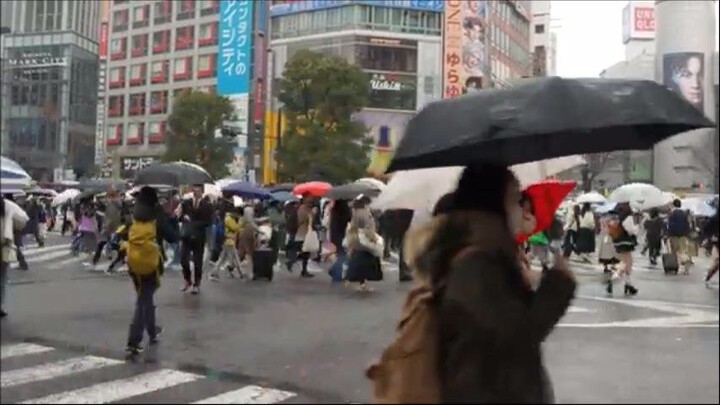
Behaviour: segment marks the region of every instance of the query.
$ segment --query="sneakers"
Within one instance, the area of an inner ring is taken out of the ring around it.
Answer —
[[[196,295],[199,293],[199,287],[197,286],[193,286],[191,290],[191,294]]]
[[[157,326],[155,336],[150,338],[149,343],[150,345],[154,345],[159,343],[160,339],[160,337],[163,333],[164,332],[164,328],[163,327]]]
[[[186,292],[187,291],[192,287],[191,283],[189,283],[186,281],[184,285],[181,289],[182,292]]]
[[[7,312],[3,311],[5,310],[0,310],[0,318],[5,318],[7,316]]]
[[[143,350],[142,346],[129,344],[126,348],[126,352],[128,356],[135,356],[140,354],[144,351]]]
[[[218,274],[214,273],[210,273],[208,277],[210,281],[217,282],[219,282],[220,281],[219,276]]]

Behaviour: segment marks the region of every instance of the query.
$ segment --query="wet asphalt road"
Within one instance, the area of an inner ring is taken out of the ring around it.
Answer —
[[[161,343],[142,355],[135,363],[121,363],[76,378],[66,376],[40,383],[21,384],[2,388],[2,403],[12,403],[51,394],[63,393],[105,381],[114,381],[156,369],[168,369],[203,377],[197,381],[148,392],[123,401],[137,403],[190,402],[251,385],[294,394],[284,403],[368,402],[370,390],[362,371],[391,339],[407,285],[397,283],[397,272],[386,271],[386,280],[375,285],[375,291],[367,295],[330,284],[327,276],[318,269],[314,279],[301,279],[282,270],[272,283],[222,279],[220,283],[205,282],[199,297],[179,292],[182,279],[179,272],[168,272],[156,297],[159,322],[167,328]],[[598,270],[590,266],[577,266],[581,286],[574,305],[544,347],[558,402],[633,402],[694,403],[719,402],[718,286],[703,287],[699,269],[689,276],[667,277],[654,270],[638,271],[635,278],[641,294],[634,298],[607,298],[599,282]],[[72,261],[58,249],[34,255],[51,259],[31,261],[30,272],[12,271],[7,307],[10,316],[2,321],[2,346],[28,341],[54,350],[50,352],[2,360],[2,373],[89,354],[121,361],[133,303],[133,289],[125,275],[108,276],[82,265],[83,258]],[[51,236],[49,246],[67,244],[68,240]]]

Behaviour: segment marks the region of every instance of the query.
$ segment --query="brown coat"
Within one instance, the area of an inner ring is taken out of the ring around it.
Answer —
[[[312,206],[306,203],[301,203],[297,210],[297,214],[298,226],[296,235],[302,235],[303,239],[307,233],[309,227],[311,223],[312,215]]]
[[[518,261],[517,246],[500,217],[478,212],[460,212],[435,218],[427,227],[411,232],[406,239],[405,252],[418,280],[429,284],[440,294],[437,306],[439,371],[442,403],[547,403],[553,401],[552,388],[543,365],[540,346],[567,309],[574,295],[575,284],[571,277],[560,271],[552,270],[544,274],[536,293],[525,285]]]

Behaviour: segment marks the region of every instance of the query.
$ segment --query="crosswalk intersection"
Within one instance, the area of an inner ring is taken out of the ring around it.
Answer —
[[[297,398],[297,394],[287,390],[271,388],[253,384],[244,385],[229,381],[221,381],[205,375],[163,367],[158,364],[130,362],[106,357],[76,353],[33,343],[14,343],[1,345],[2,371],[0,375],[1,403],[107,403],[121,401],[125,403],[217,403],[270,404],[286,402]]]

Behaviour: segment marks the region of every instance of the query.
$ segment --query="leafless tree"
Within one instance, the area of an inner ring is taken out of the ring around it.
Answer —
[[[598,175],[602,173],[611,165],[618,162],[622,156],[620,152],[605,152],[603,153],[588,154],[583,156],[586,162],[586,164],[582,171],[582,176],[583,192],[590,192],[593,188],[593,184]]]

